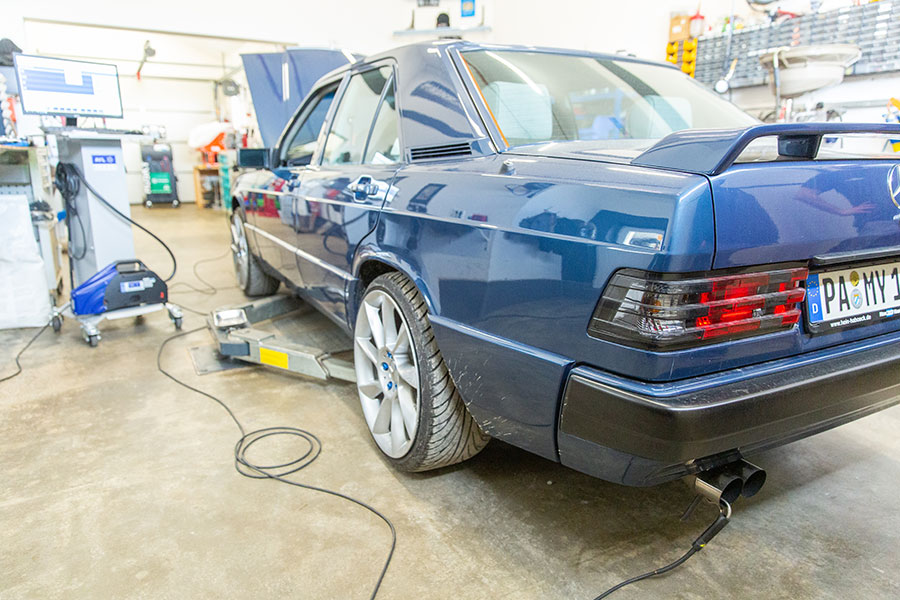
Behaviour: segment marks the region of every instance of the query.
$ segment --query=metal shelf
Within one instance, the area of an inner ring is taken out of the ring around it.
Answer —
[[[723,33],[699,37],[698,43],[695,79],[710,86],[724,75],[733,58],[739,58],[731,83],[732,89],[766,84],[769,72],[759,63],[759,57],[769,51],[779,47],[812,44],[848,43],[857,44],[863,50],[860,60],[848,70],[848,76],[900,71],[900,2],[882,1],[865,5],[845,7],[831,11],[802,16],[776,24],[752,26],[733,32],[730,59],[726,54],[729,34]]]

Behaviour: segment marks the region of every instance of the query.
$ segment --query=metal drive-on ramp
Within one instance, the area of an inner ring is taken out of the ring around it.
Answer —
[[[219,353],[224,356],[238,359],[324,380],[331,378],[354,382],[355,378],[351,352],[352,340],[344,331],[326,317],[298,298],[287,295],[279,295],[238,306],[216,309],[207,318],[207,324]]]

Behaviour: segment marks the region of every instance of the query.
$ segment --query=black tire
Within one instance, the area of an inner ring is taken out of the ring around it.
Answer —
[[[257,259],[250,249],[246,236],[245,222],[242,211],[236,209],[232,214],[232,251],[236,278],[239,286],[247,296],[252,297],[270,296],[277,291],[280,284],[279,280],[265,272]],[[242,245],[240,236],[244,236]]]
[[[62,323],[62,316],[53,316],[51,322],[52,328],[55,333],[59,333],[61,331]]]
[[[461,462],[474,456],[486,446],[491,438],[483,433],[468,411],[454,383],[436,342],[428,317],[426,304],[415,285],[400,272],[392,272],[377,277],[368,287],[363,295],[364,299],[372,290],[379,290],[389,295],[401,312],[407,324],[416,354],[419,379],[419,406],[417,430],[407,454],[395,459],[382,450],[382,454],[398,470],[413,472],[432,470]]]
[[[181,330],[183,325],[183,317],[177,317],[173,319],[173,322],[176,330]]]
[[[97,347],[100,341],[99,336],[95,335],[91,335],[88,340],[88,344],[93,348]]]

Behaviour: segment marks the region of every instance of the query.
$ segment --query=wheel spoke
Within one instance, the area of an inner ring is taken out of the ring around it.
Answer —
[[[381,309],[383,332],[384,330],[385,345],[389,348],[395,345],[398,336],[396,319],[394,307],[388,303],[383,303]]]
[[[419,381],[417,367],[411,363],[405,362],[397,362],[397,371],[401,378],[413,388],[417,390],[419,389]]]
[[[407,351],[409,347],[409,336],[407,327],[403,326],[401,329],[391,350],[395,355],[403,353]]]
[[[365,302],[365,311],[372,337],[377,348],[384,348],[385,336],[384,330],[379,313],[379,307]]]
[[[374,366],[378,364],[377,351],[370,341],[363,337],[357,337],[356,342],[363,353],[371,362]]]
[[[420,405],[419,395],[420,377],[418,370],[414,335],[398,303],[390,293],[383,289],[369,289],[359,306],[354,335],[355,372],[359,396],[367,423],[375,441],[383,453],[397,460],[407,454],[417,434]]]
[[[390,430],[391,442],[394,453],[399,453],[403,445],[406,441],[406,437],[404,429],[403,418],[401,411],[398,407],[392,407]],[[398,401],[395,396],[391,401],[393,403]]]
[[[380,434],[389,433],[392,428],[393,415],[392,414],[392,399],[384,398],[380,404],[378,412],[371,428],[373,433]]]
[[[372,382],[361,383],[358,387],[359,391],[363,393],[367,397],[375,399],[382,393],[382,389],[380,383],[377,381],[370,381]]]
[[[408,388],[404,386],[399,389],[398,397],[400,410],[407,435],[410,440],[413,437],[417,428],[417,416],[414,393]]]

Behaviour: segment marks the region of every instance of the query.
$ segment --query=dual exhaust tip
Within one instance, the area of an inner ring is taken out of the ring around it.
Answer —
[[[742,459],[719,468],[701,472],[687,479],[688,485],[699,495],[715,503],[719,503],[722,499],[731,505],[741,496],[748,498],[758,493],[764,485],[766,480],[766,471]]]

